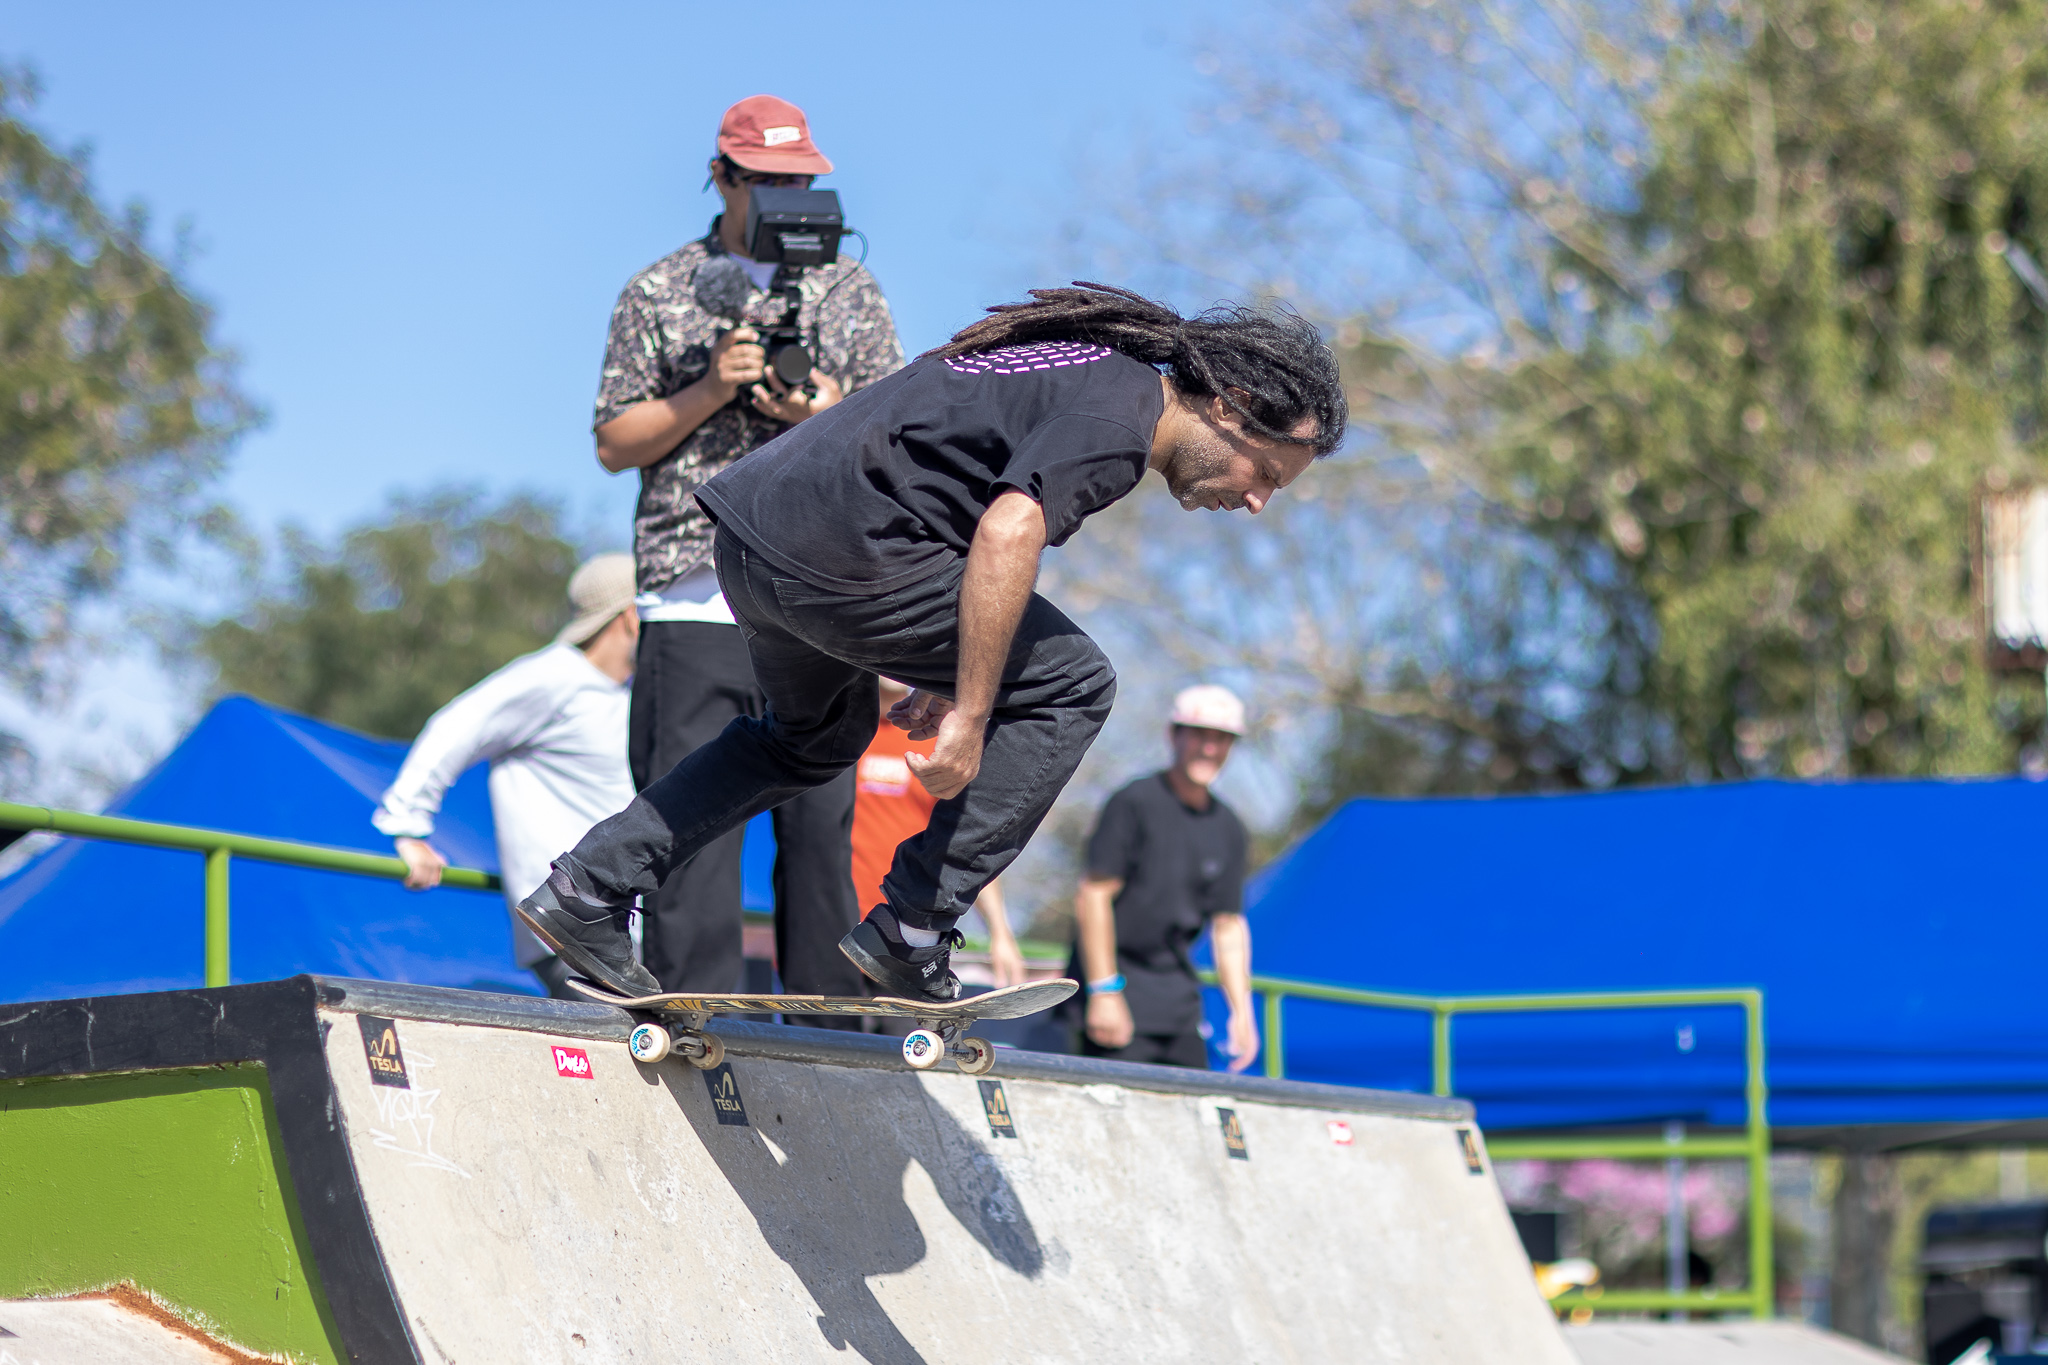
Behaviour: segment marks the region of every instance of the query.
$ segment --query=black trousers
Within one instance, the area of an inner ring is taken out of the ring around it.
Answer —
[[[639,794],[626,810],[597,825],[557,864],[587,892],[611,904],[654,892],[678,868],[753,817],[825,784],[844,781],[873,736],[879,704],[878,672],[950,697],[958,674],[959,592],[964,563],[894,591],[858,594],[821,589],[781,573],[721,528],[714,557],[727,602],[741,626],[767,710],[740,716]],[[906,924],[948,929],[1028,841],[1101,728],[1115,696],[1115,673],[1097,646],[1050,602],[1035,594],[1028,603],[1005,665],[978,775],[959,796],[939,802],[926,829],[900,844],[882,889],[892,909]]]
[[[1084,1028],[1078,1040],[1078,1051],[1082,1056],[1209,1070],[1209,1056],[1206,1042],[1197,1031],[1191,1030],[1180,1034],[1162,1035],[1136,1033],[1129,1044],[1119,1049],[1103,1048],[1088,1037]]]
[[[850,836],[856,788],[851,769],[843,777],[808,790],[776,808],[775,927],[778,966],[784,989],[793,993],[862,994],[864,978],[836,947],[861,916],[850,876]],[[629,758],[635,785],[643,789],[741,717],[759,718],[765,708],[741,631],[730,624],[651,621],[642,626],[630,709]],[[642,958],[665,989],[719,992],[737,989],[742,978],[742,828],[710,841],[665,877],[644,903]]]

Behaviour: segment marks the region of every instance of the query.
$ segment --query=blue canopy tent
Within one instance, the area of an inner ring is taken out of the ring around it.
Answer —
[[[2029,861],[2048,824],[2048,785],[2016,780],[1764,783],[1595,794],[1479,799],[1356,799],[1255,879],[1247,899],[1259,975],[1433,996],[1760,986],[1764,992],[1770,1118],[1781,1141],[1828,1141],[1893,1125],[1897,1141],[2012,1141],[2048,1138],[2048,916]],[[1454,1086],[1491,1130],[1686,1123],[1735,1126],[1743,1122],[1743,1013],[1736,1006],[1562,1014],[1459,1015],[1454,1022]],[[1291,998],[1285,1005],[1285,1071],[1290,1078],[1424,1090],[1430,1085],[1429,1016]]]
[[[66,838],[0,880],[0,1002],[191,987],[203,984],[203,859],[195,853]],[[237,860],[230,880],[232,980],[262,980],[306,972],[535,994],[539,986],[514,963],[506,904],[497,893],[445,889],[412,894],[393,881]],[[366,737],[240,696],[218,702],[175,750],[107,809],[108,814],[389,854],[391,845],[370,823],[370,814],[403,760],[407,745]],[[447,795],[434,843],[454,864],[499,870],[484,769],[478,764]],[[749,905],[766,902],[773,841],[750,828],[745,863]]]

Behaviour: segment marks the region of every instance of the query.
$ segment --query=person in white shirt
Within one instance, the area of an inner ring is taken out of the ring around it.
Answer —
[[[633,558],[625,554],[605,554],[580,565],[568,584],[574,618],[551,645],[510,662],[449,702],[428,720],[372,818],[409,868],[404,885],[420,891],[438,885],[447,861],[428,843],[446,789],[476,761],[490,761],[489,784],[503,886],[509,907],[546,879],[554,853],[577,842],[591,826],[624,808],[636,795],[626,755],[630,685],[639,635]],[[563,964],[514,916],[514,955],[557,997],[570,998]]]

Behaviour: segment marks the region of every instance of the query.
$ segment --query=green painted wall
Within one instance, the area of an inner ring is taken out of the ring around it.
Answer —
[[[285,1172],[282,1145],[262,1066],[252,1065],[0,1083],[0,1282],[0,1298],[73,1293],[131,1279],[209,1330],[246,1348],[306,1361],[337,1362],[344,1358],[308,1253],[307,1239]]]

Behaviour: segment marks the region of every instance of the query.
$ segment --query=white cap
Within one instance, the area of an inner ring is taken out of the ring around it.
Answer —
[[[596,556],[579,566],[568,583],[568,597],[575,616],[556,637],[556,642],[579,646],[587,642],[612,620],[632,605],[636,594],[634,558],[629,554],[616,552]]]
[[[1184,689],[1175,696],[1169,720],[1172,725],[1210,729],[1242,737],[1246,729],[1244,704],[1234,693],[1219,685],[1196,685]]]

